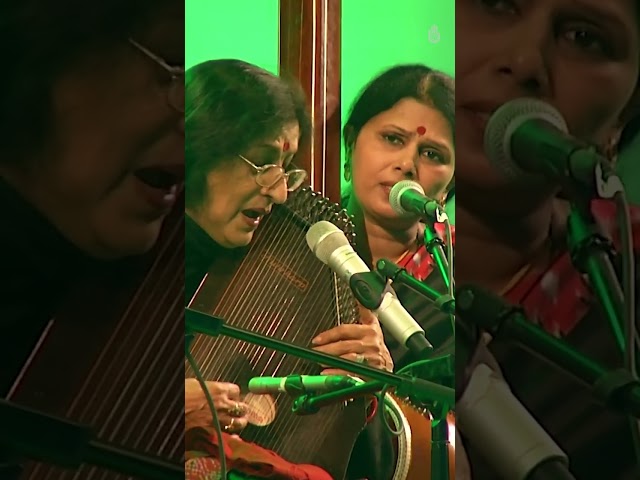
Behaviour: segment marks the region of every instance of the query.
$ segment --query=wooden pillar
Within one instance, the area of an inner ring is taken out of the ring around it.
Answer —
[[[308,171],[312,188],[338,203],[340,199],[340,146],[341,110],[340,106],[341,34],[341,0],[280,0],[280,49],[279,53],[280,73],[290,75],[298,79],[306,92],[313,123],[313,140],[302,157],[301,166]]]

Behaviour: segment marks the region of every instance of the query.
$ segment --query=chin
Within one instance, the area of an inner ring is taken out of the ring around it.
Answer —
[[[461,155],[461,159],[456,166],[455,177],[456,175],[456,184],[459,182],[472,186],[477,189],[485,189],[489,191],[496,189],[502,189],[508,187],[510,183],[509,179],[496,169],[491,164],[484,154],[480,154],[477,152],[471,152],[465,157],[463,152]]]
[[[391,230],[402,229],[408,229],[415,225],[420,219],[416,216],[401,216],[393,210],[389,204],[387,204],[382,208],[377,209],[374,213],[379,220],[381,225],[382,226]]]
[[[253,232],[249,233],[245,233],[243,232],[226,238],[226,240],[221,246],[225,247],[223,248],[231,249],[245,247],[250,244],[253,239]]]
[[[542,177],[526,176],[518,178],[510,178],[495,168],[484,155],[476,153],[467,155],[464,162],[459,162],[456,171],[456,184],[461,187],[456,189],[458,197],[464,197],[466,191],[472,191],[477,196],[481,192],[484,200],[505,202],[505,198],[516,202],[519,198],[527,196],[536,197],[545,197],[551,195],[558,188]]]
[[[243,237],[238,243],[237,247],[244,247],[248,245],[252,242],[254,236],[254,232],[251,232]]]
[[[114,260],[132,256],[142,255],[150,251],[157,244],[162,225],[162,221],[158,221],[147,225],[126,228],[124,226],[120,229],[102,233],[96,231],[96,244],[90,253],[94,257],[105,260]]]

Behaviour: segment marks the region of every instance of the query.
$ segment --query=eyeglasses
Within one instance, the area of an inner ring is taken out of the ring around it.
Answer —
[[[273,164],[258,166],[243,156],[241,155],[237,155],[256,171],[255,181],[260,187],[270,188],[274,187],[277,183],[283,179],[285,179],[287,189],[290,193],[301,186],[307,177],[307,172],[300,169],[295,169],[286,171],[283,167]]]
[[[169,105],[180,113],[184,113],[185,109],[184,77],[185,73],[184,68],[169,65],[166,61],[143,46],[134,40],[130,38],[129,43],[151,60],[168,72],[171,76],[171,82],[167,91],[167,99]]]

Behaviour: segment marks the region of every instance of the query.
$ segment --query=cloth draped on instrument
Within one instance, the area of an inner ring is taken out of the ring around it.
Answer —
[[[311,465],[292,464],[276,454],[257,445],[246,442],[237,436],[222,433],[226,460],[231,479],[263,478],[277,480],[332,480],[330,475],[319,467]],[[185,442],[186,451],[185,480],[220,480],[220,470],[218,438],[214,427],[205,428],[199,427],[186,431]]]

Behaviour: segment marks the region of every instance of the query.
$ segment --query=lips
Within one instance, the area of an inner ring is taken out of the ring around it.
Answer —
[[[467,118],[473,123],[483,136],[485,131],[491,115],[490,113],[480,111],[476,111],[469,109],[465,109],[465,113]]]
[[[483,149],[485,132],[492,113],[484,111],[478,111],[464,107],[458,107],[456,110],[456,118],[457,125],[461,128],[464,133],[464,142],[469,142]]]
[[[173,187],[177,187],[184,180],[184,167],[176,165],[177,166],[157,166],[145,167],[137,170],[133,173],[138,179],[149,187],[165,191],[170,191]]]
[[[263,217],[269,213],[269,210],[262,208],[251,208],[240,211],[241,217],[246,225],[252,230],[255,230],[259,225]]]
[[[470,110],[469,109],[470,113],[471,113],[477,117],[479,121],[485,124],[488,123],[489,119],[490,119],[492,114],[484,112],[481,112]]]
[[[383,189],[384,190],[388,193],[397,182],[383,182],[379,184]]]
[[[243,214],[248,217],[254,219],[259,219],[268,213],[266,209],[247,209],[242,211]]]
[[[140,168],[133,172],[133,175],[137,181],[135,182],[137,192],[153,210],[164,214],[170,210],[175,204],[180,187],[184,180],[184,166],[180,165],[173,165],[169,166],[151,166]]]

